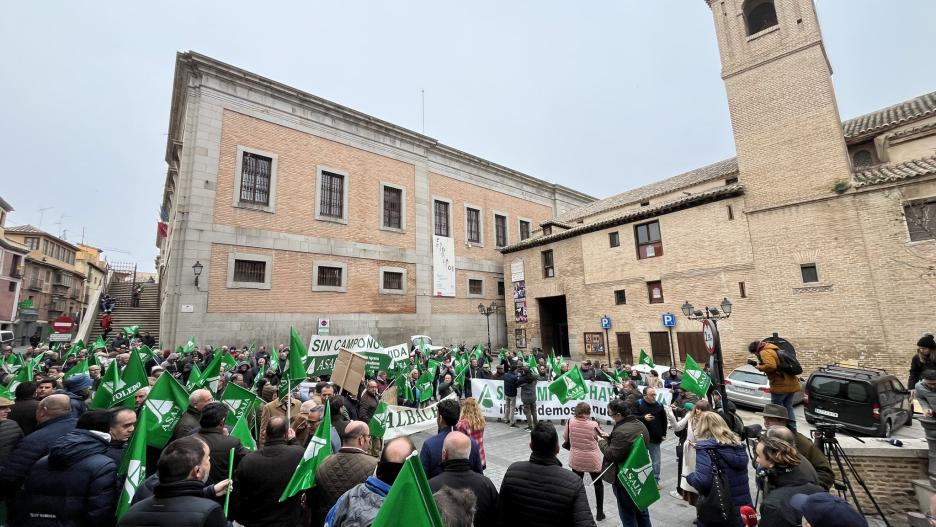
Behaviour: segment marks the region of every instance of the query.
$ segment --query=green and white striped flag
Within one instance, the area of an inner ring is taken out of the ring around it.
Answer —
[[[158,448],[162,448],[167,444],[173,433],[175,426],[188,408],[188,393],[172,375],[164,374],[158,378],[145,401],[141,415],[147,414],[147,440],[149,445]]]
[[[320,463],[331,454],[330,437],[331,426],[330,405],[326,404],[324,415],[320,424],[310,441],[279,501],[282,502],[300,492],[313,487],[315,483],[315,472]]]
[[[549,391],[557,397],[561,404],[565,404],[568,400],[579,400],[584,399],[587,391],[584,379],[578,366],[561,375],[549,385]]]
[[[79,361],[71,368],[64,374],[64,378],[68,378],[80,374],[89,374],[89,368],[88,359],[86,358]]]
[[[685,375],[683,375],[680,385],[682,388],[695,394],[701,397],[705,397],[711,384],[711,379],[695,361],[691,356],[687,356],[685,364]]]
[[[122,459],[118,472],[118,476],[126,476],[119,498],[116,511],[117,519],[121,518],[130,507],[133,498],[146,476],[146,455],[148,420],[147,412],[141,412],[132,437]]]
[[[371,436],[382,439],[386,431],[387,419],[389,415],[388,404],[384,401],[380,401],[373,414],[369,423],[369,427]]]
[[[642,510],[646,510],[649,506],[660,498],[658,487],[653,472],[652,462],[646,445],[641,434],[632,445],[630,453],[624,463],[619,466],[617,474],[618,480],[627,491],[636,506]]]
[[[238,420],[245,419],[253,409],[261,403],[261,399],[251,392],[234,383],[229,382],[226,386],[220,400],[224,404],[230,409],[226,419],[227,425],[236,425]]]
[[[643,364],[651,368],[655,368],[655,364],[651,358],[647,354],[643,349],[640,349],[639,364]]]
[[[248,427],[246,418],[243,417],[238,419],[230,433],[230,435],[240,440],[242,445],[247,449],[251,451],[257,451],[257,445]]]

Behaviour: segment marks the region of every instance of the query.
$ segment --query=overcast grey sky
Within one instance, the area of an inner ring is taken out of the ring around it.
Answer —
[[[444,143],[542,179],[603,197],[735,155],[710,11],[702,0],[620,0],[616,2],[445,0],[397,2],[172,2],[6,2],[0,17],[0,55],[4,72],[0,79],[0,140],[7,150],[0,177],[0,194],[16,208],[9,223],[40,225],[40,209],[46,207],[41,227],[58,234],[60,220],[70,241],[79,241],[83,227],[87,243],[107,249],[110,260],[136,260],[146,271],[153,268],[157,214],[166,171],[164,155],[175,52],[190,49],[417,131],[422,131],[419,90],[426,90],[425,133]],[[934,69],[936,2],[929,0],[818,0],[820,17],[832,65],[841,115],[847,119],[936,89]]]

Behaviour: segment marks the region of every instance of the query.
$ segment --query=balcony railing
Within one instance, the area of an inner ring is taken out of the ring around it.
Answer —
[[[29,289],[38,291],[42,291],[44,288],[44,281],[34,279],[29,282]]]

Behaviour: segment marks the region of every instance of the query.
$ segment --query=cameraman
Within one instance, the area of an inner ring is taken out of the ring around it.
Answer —
[[[789,426],[792,430],[796,431],[796,419],[793,407],[794,394],[801,390],[799,378],[795,375],[785,373],[780,370],[780,360],[778,347],[771,343],[763,341],[755,341],[749,344],[749,352],[754,354],[756,358],[751,358],[746,362],[755,367],[768,377],[772,403],[785,407],[788,413]]]
[[[911,388],[915,390],[917,400],[923,410],[924,417],[933,417],[934,411],[936,407],[936,369],[927,369],[922,372],[922,379]]]
[[[835,477],[829,461],[815,443],[807,437],[787,427],[786,409],[780,405],[772,404],[766,404],[762,414],[768,437],[776,437],[783,439],[786,434],[777,433],[777,429],[785,429],[789,430],[793,440],[792,444],[796,449],[815,469],[818,479],[818,484],[828,491],[834,483]]]

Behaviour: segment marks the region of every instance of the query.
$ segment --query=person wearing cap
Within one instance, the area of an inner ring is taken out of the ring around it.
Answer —
[[[24,434],[18,423],[8,418],[14,406],[14,401],[0,396],[0,463],[1,465],[20,441]]]
[[[88,374],[77,374],[64,380],[64,389],[58,392],[69,396],[71,409],[71,417],[78,418],[88,410],[87,406],[85,402],[88,399],[93,382]]]
[[[913,389],[922,379],[922,373],[928,369],[936,369],[936,340],[932,334],[926,334],[917,341],[917,353],[912,357],[907,386]]]
[[[819,485],[828,491],[835,482],[835,475],[828,459],[811,439],[794,430],[790,429],[794,439],[794,447],[812,466],[816,471]],[[764,428],[769,431],[772,427],[779,426],[789,429],[786,408],[775,404],[766,404],[762,413]]]
[[[868,527],[868,523],[864,516],[841,498],[825,492],[821,492],[809,495],[803,494],[796,494],[790,498],[790,506],[803,516],[803,527]]]

